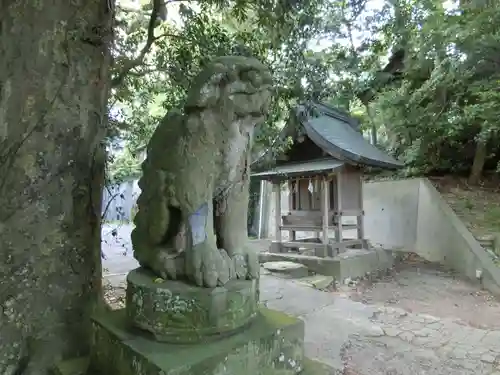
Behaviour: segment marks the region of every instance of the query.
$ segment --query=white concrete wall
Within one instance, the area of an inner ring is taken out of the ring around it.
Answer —
[[[418,199],[420,179],[408,179],[406,180],[392,181],[370,182],[364,184],[363,199],[365,214],[364,224],[365,236],[373,245],[379,245],[387,249],[395,249],[413,251],[416,240],[416,236],[418,208]]]
[[[472,280],[476,280],[479,275],[481,284],[496,296],[500,295],[500,268],[494,264],[491,258],[481,246],[464,224],[456,215],[449,205],[442,199],[440,194],[427,179],[420,179],[417,236],[415,247],[416,252],[427,260],[440,263],[459,272]]]

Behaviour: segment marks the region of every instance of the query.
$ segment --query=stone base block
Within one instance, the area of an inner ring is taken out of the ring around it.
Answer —
[[[392,252],[381,249],[372,249],[368,250],[362,249],[350,249],[334,257],[321,257],[290,253],[277,253],[263,252],[259,254],[259,261],[262,263],[268,262],[285,261],[295,262],[305,265],[309,270],[322,275],[332,276],[340,282],[347,278],[355,278],[364,276],[367,273],[391,268],[394,263]]]
[[[282,247],[280,242],[276,241],[272,241],[270,245],[269,252],[272,253],[281,253],[282,251]]]
[[[205,344],[182,345],[158,342],[144,336],[139,332],[132,332],[128,326],[124,310],[108,312],[93,319],[93,342],[89,368],[89,374],[98,375],[270,375],[284,375],[307,374],[303,370],[304,351],[303,353],[304,324],[301,320],[273,310],[260,309],[258,316],[249,327],[231,336]]]
[[[88,364],[88,357],[83,358],[79,358],[62,361],[53,368],[50,375],[93,375],[93,373],[89,371]],[[304,358],[303,365],[303,369],[300,375],[341,375],[345,373],[341,370],[335,369],[321,362],[307,358]]]
[[[356,278],[364,276],[369,273],[386,270],[392,268],[394,264],[394,258],[392,252],[382,249],[372,249],[368,250],[362,249],[351,249],[339,255],[333,259],[338,259],[340,266],[340,275],[338,279],[339,281],[343,281],[348,278]]]
[[[86,357],[78,357],[80,358],[75,358],[62,361],[54,366],[49,373],[49,375],[91,375],[88,373],[89,359]]]
[[[137,268],[129,273],[127,277],[127,288],[126,307],[127,317],[134,326],[149,332],[159,341],[177,343],[183,343],[206,342],[211,339],[217,339],[249,324],[257,316],[258,306],[258,280],[232,280],[222,287],[212,288],[203,288],[177,281],[164,281],[158,278],[151,272],[142,268]]]
[[[276,275],[286,278],[298,278],[307,277],[309,274],[308,268],[301,264],[293,262],[281,261],[276,262],[267,262],[262,265],[264,269]]]
[[[343,375],[346,373],[340,369],[336,369],[319,361],[310,359],[305,357],[303,364],[304,369],[302,375]]]

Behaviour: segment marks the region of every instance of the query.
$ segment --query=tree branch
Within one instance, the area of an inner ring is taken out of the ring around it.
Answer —
[[[190,2],[193,0],[152,0],[153,4],[153,9],[152,9],[148,25],[146,43],[136,58],[128,60],[123,67],[111,80],[111,88],[116,88],[122,84],[127,75],[131,74],[134,69],[143,64],[144,60],[154,43],[158,40],[166,37],[175,38],[184,38],[181,35],[169,33],[163,33],[155,37],[154,32],[158,19],[162,18],[162,8],[166,7],[168,4],[175,3]],[[122,7],[125,12],[130,12],[133,10]],[[135,73],[136,77],[142,73]]]
[[[153,0],[153,8],[150,17],[147,32],[147,38],[146,43],[136,58],[127,62],[124,66],[120,73],[119,73],[112,79],[111,84],[112,88],[119,86],[123,81],[127,75],[131,70],[139,65],[143,62],[146,55],[150,50],[153,44],[157,39],[154,35],[154,31],[159,14],[160,9],[162,5],[162,0]]]
[[[119,194],[120,196],[120,192],[117,193],[111,196],[106,205],[101,215],[101,221],[105,220],[107,213],[111,204],[116,198]],[[106,188],[108,191],[108,193],[110,193],[109,189],[107,186]]]
[[[175,38],[182,38],[182,36],[180,35],[168,33],[163,33],[158,36],[153,38],[153,41],[147,50],[143,48],[140,55],[136,59],[130,60],[126,63],[120,73],[116,75],[116,77],[112,79],[112,89],[117,87],[124,82],[123,81],[127,75],[132,75],[136,77],[140,77],[150,73],[159,72],[164,70],[156,68],[152,68],[135,72],[133,71],[144,63],[144,59],[149,50],[154,43],[159,40],[166,37]]]
[[[130,71],[128,74],[131,76],[138,77],[142,77],[148,74],[158,72],[158,69],[154,68],[150,69],[141,69],[141,71]]]

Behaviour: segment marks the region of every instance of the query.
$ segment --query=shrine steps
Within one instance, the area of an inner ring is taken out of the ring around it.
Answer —
[[[314,273],[333,277],[336,281],[341,282],[348,278],[353,279],[363,277],[370,273],[377,272],[392,268],[394,264],[395,260],[392,252],[384,249],[347,249],[346,251],[334,257],[322,257],[297,253],[285,252],[278,253],[272,252],[263,252],[259,254],[259,260],[261,263],[282,261],[299,263],[305,266]]]

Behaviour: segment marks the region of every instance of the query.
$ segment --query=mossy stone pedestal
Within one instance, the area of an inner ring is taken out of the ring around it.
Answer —
[[[303,365],[303,348],[304,326],[302,321],[277,312],[264,309],[259,311],[257,318],[249,327],[234,334],[218,340],[213,340],[208,343],[201,342],[187,345],[159,342],[129,329],[124,311],[116,311],[95,318],[93,328],[93,344],[88,375],[239,375],[293,375],[301,373]]]
[[[132,325],[151,333],[157,341],[164,342],[188,344],[202,341],[205,342],[223,337],[249,324],[256,318],[258,309],[258,280],[232,280],[223,287],[213,288],[201,288],[179,281],[159,281],[150,271],[139,268],[130,272],[127,277],[127,289],[126,306],[127,318]]]
[[[295,375],[331,375],[341,373],[320,363],[304,358],[304,323],[300,320],[279,312],[258,307],[258,280],[233,280],[223,287],[210,289],[196,287],[177,282],[159,280],[147,271],[138,268],[128,275],[127,299],[126,309],[102,313],[93,318],[91,357],[70,359],[59,363],[53,370],[54,375]]]
[[[258,308],[258,280],[232,280],[223,287],[213,288],[200,288],[180,282],[156,280],[155,276],[147,271],[140,268],[129,273],[127,280],[127,300],[125,309],[106,313],[95,317],[93,321],[93,341],[88,374],[99,375],[293,375],[302,373],[304,356],[303,344],[304,336],[304,323],[300,320],[275,311]]]

